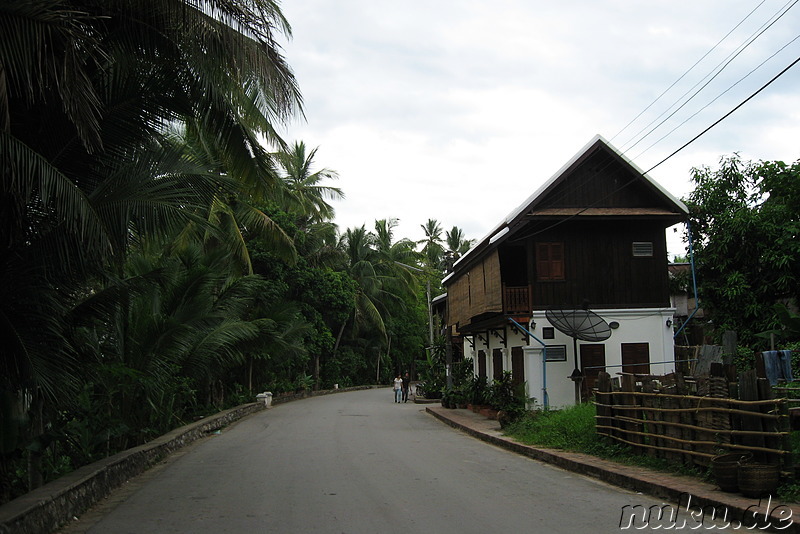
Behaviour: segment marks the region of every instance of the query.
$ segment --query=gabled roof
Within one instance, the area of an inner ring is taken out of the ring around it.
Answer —
[[[459,270],[459,264],[464,265],[483,251],[500,243],[516,228],[532,217],[560,219],[578,217],[582,218],[599,217],[636,217],[659,218],[676,222],[683,219],[688,213],[687,207],[598,134],[518,207],[511,212],[482,239],[457,261],[454,267],[454,272]],[[564,186],[564,181],[582,166],[590,164],[590,158],[601,153],[608,160],[597,172],[608,170],[611,166],[629,176],[612,192],[619,192],[626,188],[636,187],[652,201],[644,205],[610,205],[604,202],[610,195],[592,201],[590,205],[572,204],[561,195],[562,202],[552,202],[559,187]],[[447,280],[455,273],[451,273],[443,281]]]

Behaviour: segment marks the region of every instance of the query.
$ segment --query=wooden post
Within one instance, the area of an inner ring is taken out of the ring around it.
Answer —
[[[675,372],[675,390],[677,395],[688,395],[689,392],[682,373]],[[680,431],[683,440],[690,441],[695,439],[695,432],[691,429],[683,427]],[[692,424],[692,415],[682,411],[677,417],[678,421],[683,424]],[[684,464],[690,467],[695,465],[694,456],[691,454],[683,454],[683,460]],[[678,400],[678,408],[684,409],[689,407],[689,401],[684,398]],[[691,445],[687,443],[682,446],[685,450],[691,450]]]
[[[737,350],[737,335],[735,331],[729,330],[723,333],[722,341],[723,351],[723,363],[728,364],[732,364]]]
[[[599,371],[596,382],[598,390],[601,394],[596,397],[601,404],[613,405],[613,395],[607,394],[612,392],[611,376],[605,371]],[[613,413],[613,408],[605,406],[597,406],[597,414],[599,417],[597,420],[601,425],[614,426]],[[615,435],[614,431],[610,430],[603,431],[613,436]]]
[[[772,388],[768,380],[760,377],[757,381],[759,400],[763,400],[774,399]],[[777,436],[765,438],[766,446],[773,449],[783,449],[783,441],[780,437],[776,435]],[[770,432],[778,432],[780,427],[780,421],[763,420],[762,425],[765,431]],[[770,453],[766,459],[766,463],[773,464],[782,464],[783,459],[778,454],[773,457]],[[773,408],[777,408],[777,402],[776,405],[766,405],[761,408],[762,413],[767,413],[771,412]]]
[[[643,425],[642,431],[647,433],[648,437],[642,436],[642,441],[647,440],[651,445],[664,446],[663,440],[659,438],[663,431],[663,426],[656,423],[660,416],[656,411],[646,409],[651,408],[658,407],[657,403],[658,401],[654,396],[646,396],[641,399],[641,404],[643,408],[641,412],[642,418],[647,420],[646,425]],[[652,380],[648,378],[643,380],[642,392],[647,393],[654,393],[655,389]],[[664,457],[665,453],[654,448],[647,448],[647,455],[653,457]]]
[[[631,374],[623,374],[621,382],[623,394],[622,395],[623,400],[622,404],[633,407],[637,406],[636,395],[627,395],[623,392],[635,392],[635,377]],[[624,429],[636,432],[641,430],[640,425],[631,421],[623,425]],[[624,438],[635,444],[639,444],[643,442],[642,437],[635,434],[630,434]],[[640,412],[637,410],[625,410],[626,414],[634,418],[640,418]],[[640,447],[638,452],[642,452]]]
[[[785,433],[782,437],[782,450],[791,451],[790,427],[790,423],[788,407],[788,403],[783,399],[778,406],[781,417],[778,427],[778,430]],[[783,470],[791,473],[793,480],[794,478],[795,472],[793,464],[793,454],[783,454]]]
[[[729,398],[729,392],[723,364],[716,363],[712,363],[711,368],[711,375],[709,378],[709,396],[716,398]],[[715,412],[712,415],[712,428],[715,430],[721,430],[725,431],[730,430],[731,426],[730,421],[730,415],[725,413]],[[730,435],[726,432],[714,434],[715,440],[722,445],[730,444]]]
[[[758,400],[759,396],[758,391],[758,379],[754,370],[749,370],[740,374],[739,381],[739,396],[740,400]],[[761,418],[745,415],[739,415],[740,429],[748,431],[764,431]],[[765,447],[764,436],[742,436],[742,443],[749,446],[760,447]],[[763,453],[758,453],[753,457],[758,461],[763,461]],[[759,407],[753,408],[742,407],[742,409],[760,411]]]

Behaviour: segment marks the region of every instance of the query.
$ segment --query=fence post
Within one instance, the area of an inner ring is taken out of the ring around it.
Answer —
[[[759,396],[759,400],[765,400],[774,399],[773,391],[768,379],[764,378],[758,378],[757,383]],[[776,435],[764,438],[767,447],[773,449],[783,449],[783,441],[780,436]],[[762,425],[765,431],[770,432],[779,432],[781,421],[762,420]],[[779,403],[777,402],[773,405],[764,405],[761,409],[762,413],[771,413],[774,407],[776,413],[780,414],[779,409]],[[768,457],[772,454],[768,454],[766,463],[782,465],[783,461],[781,454],[774,459]]]
[[[778,403],[778,410],[781,416],[778,426],[778,430],[784,434],[781,437],[781,448],[786,451],[792,451],[790,434],[791,428],[788,407],[788,402],[784,399],[780,399]],[[793,454],[783,454],[783,470],[791,473],[791,478],[795,480],[795,472],[793,462]]]
[[[758,391],[758,379],[755,370],[748,370],[740,374],[739,381],[739,400],[758,400],[759,396]],[[760,432],[764,430],[761,418],[747,415],[740,415],[740,428],[744,430]],[[742,436],[742,444],[755,447],[764,447],[765,445],[763,436]],[[742,409],[749,411],[760,411],[759,407],[743,407]],[[763,453],[757,453],[756,458],[763,461]]]
[[[625,394],[626,392],[635,393],[635,376],[631,374],[622,374],[621,378],[622,402],[618,403],[635,408],[637,405],[636,395]],[[628,422],[623,425],[624,430],[635,432],[642,430],[642,424],[635,422]],[[636,409],[630,410],[625,409],[625,414],[634,419],[641,419],[641,411]],[[644,442],[643,437],[635,434],[631,434],[626,437],[631,443],[640,444]],[[641,454],[643,448],[638,446],[638,452]]]
[[[596,398],[602,405],[609,405],[613,404],[612,385],[610,375],[604,371],[599,371],[596,384],[599,394]],[[597,406],[596,410],[598,418],[595,423],[607,426],[615,426],[615,420],[613,417],[613,409],[609,406]],[[604,429],[602,432],[611,437],[616,436],[616,432],[610,429]]]

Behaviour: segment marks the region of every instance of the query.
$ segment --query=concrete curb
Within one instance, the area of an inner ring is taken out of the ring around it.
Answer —
[[[733,529],[753,530],[754,516],[762,528],[769,520],[773,527],[767,530],[779,532],[800,533],[800,504],[784,504],[771,501],[763,503],[759,500],[721,491],[716,485],[707,483],[692,477],[670,474],[632,466],[627,466],[588,455],[535,447],[523,444],[502,434],[498,423],[466,410],[448,409],[441,407],[426,407],[427,412],[446,424],[476,438],[518,454],[554,465],[569,471],[599,479],[607,483],[662,499],[666,502],[684,506],[690,494],[692,510],[700,513],[711,509],[727,511],[727,520]]]
[[[78,469],[31,492],[0,506],[0,534],[40,534],[56,530],[83,513],[128,480],[142,473],[170,454],[187,445],[246,416],[265,409],[263,403],[250,403],[227,410],[181,427],[140,446],[116,454]],[[377,386],[359,386],[334,390],[325,390],[273,398],[273,405],[316,396],[372,388]]]

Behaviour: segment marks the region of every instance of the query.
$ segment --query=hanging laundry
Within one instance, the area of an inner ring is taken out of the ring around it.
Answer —
[[[762,352],[766,376],[772,386],[776,385],[779,379],[783,379],[789,382],[793,381],[791,362],[791,350],[773,350]]]

